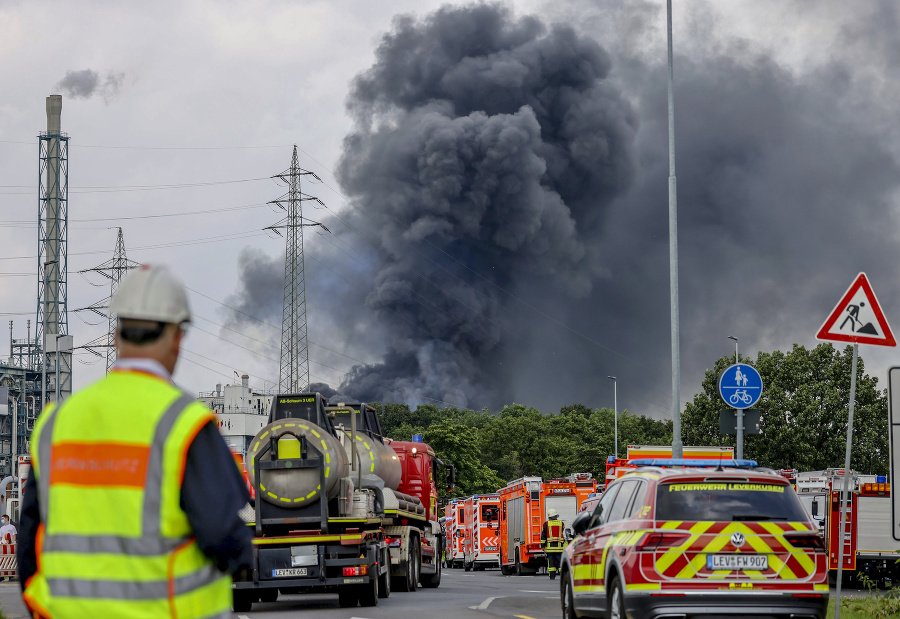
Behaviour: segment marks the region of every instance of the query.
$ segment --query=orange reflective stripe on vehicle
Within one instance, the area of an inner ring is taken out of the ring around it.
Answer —
[[[145,483],[150,450],[148,445],[120,443],[102,443],[62,442],[52,446],[51,460],[50,485],[61,484],[83,486],[124,487],[143,488]]]

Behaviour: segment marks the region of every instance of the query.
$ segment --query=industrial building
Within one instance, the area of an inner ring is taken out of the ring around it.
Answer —
[[[252,390],[249,385],[249,375],[243,374],[240,385],[226,385],[216,384],[216,391],[200,393],[198,399],[215,413],[219,430],[230,450],[235,453],[245,455],[252,439],[268,422],[268,416],[274,395]]]
[[[10,354],[0,368],[0,478],[14,473],[13,468],[19,454],[27,454],[35,419],[45,403],[66,397],[72,392],[72,364],[73,340],[68,331],[67,284],[68,276],[67,249],[68,207],[68,135],[61,131],[62,96],[52,95],[46,98],[47,130],[39,133],[38,167],[39,171],[38,212],[38,293],[33,335],[31,320],[27,320],[27,337],[17,339],[13,337],[14,322],[10,321]]]

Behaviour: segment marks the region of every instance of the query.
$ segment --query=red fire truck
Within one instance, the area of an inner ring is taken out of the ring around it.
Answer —
[[[444,514],[446,518],[445,523],[446,543],[445,566],[452,568],[462,568],[464,563],[464,548],[466,531],[465,524],[465,499],[456,498],[451,500],[445,508]]]
[[[609,456],[606,467],[606,484],[634,469],[635,465],[629,464],[629,460],[636,459],[672,459],[672,446],[665,446],[628,445],[626,458],[617,458]],[[734,447],[726,447],[714,446],[706,447],[684,446],[682,454],[683,459],[700,460],[734,460]]]
[[[476,495],[465,500],[465,523],[466,532],[464,538],[464,567],[467,572],[472,569],[482,570],[488,567],[497,567],[499,563],[500,514],[500,499],[498,493],[483,495]]]
[[[544,481],[539,477],[526,477],[515,480],[499,491],[500,499],[500,566],[503,574],[534,574],[546,565],[546,556],[540,544],[541,529],[551,508],[557,511],[566,529],[572,523],[582,501],[596,490],[596,481],[586,474],[576,474],[566,478]]]

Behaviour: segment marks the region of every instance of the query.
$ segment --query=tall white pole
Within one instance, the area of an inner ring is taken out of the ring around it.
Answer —
[[[607,377],[612,380],[614,384],[614,420],[615,448],[614,446],[615,454],[615,458],[618,458],[618,435],[617,422],[618,418],[617,409],[617,382],[616,377],[612,376]]]
[[[738,460],[743,459],[744,423],[744,409],[740,408],[736,408],[736,451],[735,456]],[[738,343],[738,338],[731,336],[727,336],[735,342],[735,364],[739,364]]]
[[[677,216],[677,199],[675,165],[674,104],[673,81],[672,4],[672,0],[667,0],[668,83],[668,127],[669,149],[669,178],[668,187],[669,209],[670,280],[672,380],[672,405],[673,433],[672,448],[673,458],[682,458],[680,395],[680,355],[678,277]]]

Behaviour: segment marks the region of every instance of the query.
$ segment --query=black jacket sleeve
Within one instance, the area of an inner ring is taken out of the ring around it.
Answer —
[[[215,425],[211,421],[200,430],[188,450],[182,486],[180,503],[195,533],[200,549],[213,560],[221,571],[235,573],[251,566],[251,531],[237,514],[249,501],[249,493],[233,457]]]
[[[17,557],[19,584],[24,593],[25,582],[37,571],[36,548],[36,539],[38,527],[40,523],[40,515],[36,482],[33,469],[30,469],[23,492],[20,507],[20,518],[17,536]]]

